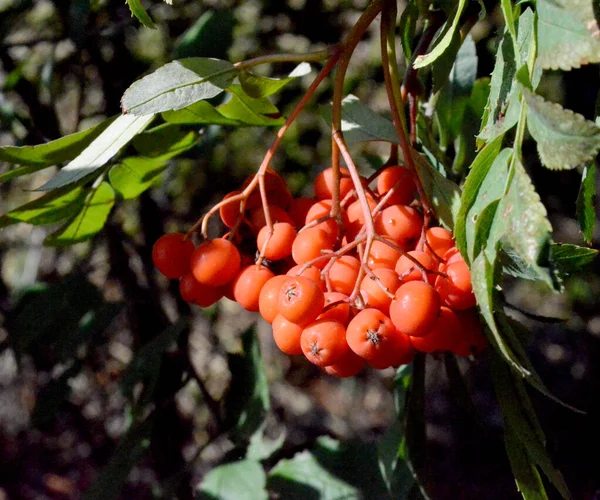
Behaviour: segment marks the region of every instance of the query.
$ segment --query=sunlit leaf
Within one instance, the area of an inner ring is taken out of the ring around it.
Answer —
[[[596,208],[597,200],[595,182],[595,163],[590,163],[584,167],[581,183],[576,203],[577,216],[584,239],[587,243],[591,243],[596,222]]]
[[[78,181],[99,170],[153,120],[154,115],[137,116],[121,115],[105,130],[96,138],[74,159],[63,168],[52,178],[38,189],[45,191],[62,187]]]
[[[55,246],[59,247],[69,245],[87,240],[96,234],[102,229],[115,202],[115,195],[113,190],[107,182],[103,182],[96,188],[92,189],[84,203],[81,211],[61,228],[47,237],[43,243],[48,246]]]
[[[201,100],[213,98],[223,92],[232,82],[238,72],[237,68],[227,61],[208,58],[186,58],[168,63],[152,73],[142,78],[131,85],[124,94],[121,101],[123,112],[138,115],[143,115],[181,109]]]
[[[550,169],[571,169],[591,160],[595,157],[600,149],[600,128],[594,122],[586,120],[583,116],[566,109],[558,104],[550,102],[524,88],[522,92],[527,105],[527,125],[531,134],[536,141],[539,155],[543,164]]]
[[[205,477],[198,487],[195,497],[196,500],[238,500],[242,498],[249,500],[267,500],[269,496],[266,490],[266,475],[262,467],[259,462],[252,460],[242,460],[235,462],[219,466],[211,470]]]
[[[309,63],[300,63],[286,78],[269,78],[247,71],[240,72],[239,77],[240,82],[244,90],[249,96],[257,99],[267,97],[276,93],[292,81],[299,77],[304,76],[312,71]]]
[[[267,126],[282,125],[285,121],[280,116],[279,110],[266,98],[255,99],[246,94],[240,86],[233,85],[227,90],[232,93],[231,100],[217,108],[218,112],[226,118],[235,120],[245,125],[262,126]]]
[[[153,185],[160,174],[164,171],[167,166],[165,162],[160,159],[155,159],[143,157],[127,157],[117,164],[113,166],[109,172],[109,180],[111,185],[119,194],[124,199],[134,199]]]
[[[177,125],[169,124],[161,124],[136,136],[132,141],[133,146],[142,156],[166,160],[172,158],[188,150],[196,145],[199,141],[199,134],[194,131],[186,130]]]
[[[155,29],[155,25],[152,19],[142,5],[140,0],[126,0],[127,3],[133,16],[135,16],[141,24],[142,23],[146,28]]]
[[[228,118],[219,113],[218,109],[206,101],[199,101],[185,108],[175,111],[168,111],[161,114],[162,118],[169,123],[174,124],[197,125],[207,125],[209,124],[238,126],[242,123],[232,118]]]
[[[538,48],[537,62],[543,69],[556,69],[569,70],[587,64],[600,63],[600,31],[593,10],[594,0],[537,0],[536,7],[538,18],[537,28]]]

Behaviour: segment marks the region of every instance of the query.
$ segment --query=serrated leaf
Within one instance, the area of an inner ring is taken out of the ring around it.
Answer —
[[[92,189],[84,203],[81,211],[61,228],[44,239],[44,245],[60,247],[65,246],[84,241],[92,237],[102,229],[115,202],[115,193],[111,187],[107,182],[103,182],[96,188]]]
[[[537,147],[542,163],[550,169],[571,169],[591,160],[595,157],[600,149],[600,128],[594,122],[586,120],[583,116],[566,109],[558,104],[550,102],[524,88],[522,92],[527,105],[527,124],[529,131],[537,143]]]
[[[594,0],[537,0],[536,7],[538,18],[537,28],[538,50],[537,62],[543,69],[557,69],[568,70],[588,64],[600,62],[600,31],[593,11]]]
[[[233,33],[236,23],[235,15],[231,9],[224,9],[220,10],[212,10],[204,12],[192,26],[177,39],[174,50],[177,58],[196,57],[203,57],[226,58],[227,52],[233,41]]]
[[[590,163],[583,168],[581,184],[576,202],[576,213],[585,242],[589,244],[592,240],[596,221],[596,206],[597,200],[595,182],[595,163]]]
[[[431,203],[438,219],[442,225],[451,230],[453,229],[460,205],[460,198],[461,194],[458,185],[445,177],[441,173],[434,169],[424,157],[416,153],[412,156],[416,159],[415,166],[423,188],[428,199]]]
[[[228,90],[232,95],[230,100],[226,103],[218,107],[217,111],[226,118],[234,120],[241,124],[255,126],[278,126],[283,124],[285,120],[281,117],[278,109],[266,98],[255,99],[246,94],[241,86],[231,85]]]
[[[37,190],[47,191],[65,186],[76,182],[99,170],[153,120],[154,115],[137,116],[121,115],[114,121],[77,156],[41,187]]]
[[[132,84],[123,95],[121,102],[123,112],[135,115],[142,115],[182,109],[198,101],[212,98],[223,92],[232,82],[238,72],[237,68],[227,61],[209,58],[186,58],[169,63]]]
[[[500,152],[503,137],[499,136],[483,148],[478,154],[473,162],[468,176],[463,187],[459,211],[456,220],[454,234],[457,246],[465,259],[470,262],[469,254],[471,253],[467,237],[467,215],[472,206],[475,202],[482,183],[497,157]]]
[[[252,327],[244,332],[242,338],[243,354],[230,354],[227,359],[232,376],[232,382],[225,400],[227,420],[227,426],[231,428],[230,437],[234,442],[244,443],[261,427],[265,414],[270,410],[269,388],[256,333]]]
[[[452,17],[447,20],[432,50],[427,55],[418,56],[413,64],[414,68],[418,69],[429,65],[439,58],[446,50],[450,45],[458,30],[458,24],[463,11],[466,5],[466,0],[460,0],[452,13]]]
[[[296,67],[286,78],[269,78],[247,71],[240,72],[239,77],[240,83],[245,92],[251,97],[256,99],[263,98],[273,95],[295,79],[307,75],[311,70],[310,64],[303,62]]]
[[[82,187],[69,187],[58,189],[43,195],[32,201],[10,211],[0,218],[0,228],[18,222],[25,222],[34,225],[50,225],[61,221],[75,214],[80,209],[83,204],[85,196]]]
[[[498,48],[496,59],[490,82],[490,92],[485,112],[482,119],[482,126],[478,138],[478,147],[482,146],[484,142],[488,142],[505,133],[517,124],[520,112],[519,92],[519,85],[515,78],[518,69],[528,60],[530,51],[534,49],[533,38],[535,17],[531,9],[527,8],[519,17],[518,22],[517,42],[519,49],[519,54],[515,54],[515,49],[511,38],[506,30]],[[534,89],[537,85],[541,74],[535,73],[532,83]]]
[[[252,460],[243,460],[219,466],[210,471],[199,485],[196,492],[195,500],[238,500],[242,498],[249,500],[267,500],[269,496],[266,490],[266,475],[262,467],[259,462]]]
[[[593,262],[598,256],[599,251],[595,249],[569,244],[551,244],[551,258],[552,262],[562,273],[567,274],[579,271],[586,266]]]
[[[167,167],[166,162],[160,159],[141,157],[129,157],[124,159],[119,163],[113,166],[109,172],[109,180],[111,185],[123,199],[134,199],[153,185],[158,177]]]
[[[47,143],[34,146],[8,146],[0,147],[0,161],[22,166],[0,174],[0,182],[2,182],[46,168],[72,159],[79,154],[108,127],[113,123],[116,117],[112,117],[86,130],[68,135],[56,140]]]
[[[142,155],[146,157],[168,160],[188,150],[196,145],[199,141],[199,135],[194,131],[185,130],[178,125],[168,124],[162,124],[136,136],[132,141],[133,147]]]
[[[141,24],[150,29],[155,29],[155,25],[152,19],[142,5],[140,0],[126,0],[126,4],[127,3],[133,16],[135,16]]]
[[[342,100],[342,122],[341,126],[344,137],[348,145],[360,142],[375,141],[385,141],[394,143],[398,143],[398,139],[394,125],[391,121],[374,112],[354,95],[349,95]],[[331,105],[321,107],[321,112],[326,121],[331,125]]]

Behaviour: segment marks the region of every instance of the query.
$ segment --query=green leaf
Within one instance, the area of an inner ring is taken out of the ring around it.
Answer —
[[[100,473],[96,480],[83,496],[83,500],[105,500],[111,498],[118,498],[121,490],[132,468],[139,463],[145,454],[150,444],[150,439],[154,422],[152,414],[145,421],[129,430],[119,441],[115,451],[112,455],[107,465]]]
[[[518,123],[520,112],[519,85],[516,79],[517,70],[528,60],[532,46],[535,16],[528,7],[518,19],[518,38],[519,54],[515,54],[513,42],[506,30],[497,52],[495,65],[492,73],[490,85],[490,92],[485,112],[482,119],[482,127],[478,137],[478,144],[479,148],[485,142],[489,142],[508,131]],[[535,73],[533,83],[534,89],[538,81],[540,75]]]
[[[236,24],[236,20],[232,10],[228,9],[209,11],[204,12],[192,26],[179,37],[175,43],[175,53],[177,58],[198,57],[211,57],[223,59],[227,57],[227,52],[233,42],[233,31]]]
[[[413,44],[416,38],[416,28],[420,13],[419,8],[416,1],[412,0],[407,4],[402,13],[399,24],[399,28],[400,38],[405,56],[406,60],[412,60]]]
[[[61,228],[47,237],[43,243],[47,246],[52,246],[61,247],[84,241],[92,237],[102,229],[115,202],[115,195],[113,190],[107,182],[103,182],[96,188],[92,189],[84,203],[81,211]]]
[[[233,441],[245,444],[250,438],[261,426],[265,415],[270,409],[269,388],[257,337],[254,328],[245,331],[242,338],[243,354],[230,354],[227,359],[232,376],[232,382],[225,401],[227,420],[227,427],[231,428],[230,436]]]
[[[47,191],[65,186],[76,182],[99,170],[153,120],[154,115],[136,116],[122,115],[114,121],[78,155],[45,184],[38,188],[38,190]]]
[[[50,225],[61,221],[77,213],[84,203],[85,195],[83,188],[69,186],[45,194],[32,201],[10,211],[0,218],[0,228],[18,222],[25,222],[34,225]]]
[[[238,72],[237,68],[227,61],[209,58],[186,58],[168,63],[152,73],[135,82],[127,89],[122,98],[121,105],[124,113],[139,115],[182,109],[198,101],[212,98],[223,92],[232,82]]]
[[[281,117],[278,109],[266,98],[254,99],[244,92],[241,86],[231,85],[228,90],[232,95],[230,100],[217,108],[218,112],[226,118],[234,120],[245,125],[260,126],[278,126],[283,124],[285,120]],[[274,115],[274,118],[268,115]]]
[[[551,244],[551,259],[553,264],[564,274],[568,274],[576,272],[593,262],[598,256],[599,251],[595,249],[569,244]]]
[[[114,122],[117,117],[106,120],[86,130],[69,135],[47,143],[34,146],[8,146],[0,147],[0,161],[23,166],[10,170],[0,175],[0,182],[8,181],[13,178],[32,173],[37,171],[72,159],[82,152],[86,147]]]
[[[466,5],[466,0],[459,0],[459,1],[451,16],[445,24],[440,33],[433,49],[428,54],[424,55],[418,56],[412,66],[417,69],[430,65],[432,63],[442,55],[450,45],[458,30],[458,24],[463,11]]]
[[[419,154],[415,154],[415,166],[426,196],[431,203],[441,224],[452,231],[460,205],[460,189],[454,182],[448,179],[432,167],[426,159]]]
[[[142,5],[140,0],[126,0],[127,3],[133,16],[135,16],[141,24],[142,23],[146,28],[155,29],[155,25],[152,19]]]
[[[265,434],[265,422],[261,426],[250,438],[246,454],[246,459],[261,461],[269,459],[275,453],[280,450],[284,443],[287,435],[285,429],[281,431],[277,438],[272,439]]]
[[[262,467],[259,462],[252,460],[243,460],[236,462],[219,466],[210,471],[199,485],[195,496],[196,500],[238,500],[242,498],[249,500],[267,500],[269,496],[266,490],[266,475]]]
[[[596,205],[595,170],[595,163],[590,163],[584,167],[581,183],[576,203],[577,218],[579,222],[583,236],[585,242],[589,244],[592,240],[596,221]]]
[[[478,154],[471,166],[471,169],[463,187],[463,191],[461,197],[461,202],[455,225],[454,232],[457,246],[465,259],[470,262],[469,256],[471,252],[467,238],[467,227],[472,224],[467,224],[467,215],[470,210],[477,199],[478,193],[485,178],[500,152],[502,144],[503,136],[499,136],[484,147]]]
[[[184,130],[181,126],[170,124],[162,124],[136,136],[132,141],[133,146],[142,156],[164,160],[168,160],[194,147],[199,141],[199,134],[194,131]]]
[[[311,69],[310,64],[304,62],[299,65],[290,73],[288,77],[279,79],[266,77],[247,71],[241,71],[239,75],[239,79],[242,87],[249,96],[256,99],[267,97],[276,93],[289,83],[297,78],[304,76],[310,73]]]
[[[206,125],[210,124],[221,125],[239,126],[243,124],[237,120],[225,117],[219,113],[218,109],[213,106],[207,101],[199,101],[183,109],[175,111],[168,111],[161,114],[162,118],[167,122],[171,124],[194,125]]]
[[[538,19],[537,28],[538,50],[537,63],[544,69],[557,69],[568,70],[588,64],[600,62],[600,40],[598,36],[598,24],[595,17],[593,6],[595,0],[537,0],[536,5]]]
[[[586,120],[583,116],[563,108],[558,104],[546,101],[541,97],[524,88],[522,92],[527,105],[527,124],[529,131],[537,143],[537,147],[542,163],[549,169],[571,169],[591,160],[595,157],[600,149],[600,128],[594,122]]]
[[[392,122],[376,113],[363,103],[355,95],[349,95],[342,100],[342,122],[341,126],[344,137],[348,145],[360,142],[373,141],[385,141],[393,143],[398,143],[398,139],[395,128]],[[321,112],[326,121],[331,125],[331,106],[326,106],[321,108]]]
[[[167,167],[166,162],[159,159],[155,159],[143,157],[129,157],[124,159],[119,163],[113,166],[109,172],[109,181],[112,186],[122,198],[127,200],[136,198],[154,184],[158,177]]]

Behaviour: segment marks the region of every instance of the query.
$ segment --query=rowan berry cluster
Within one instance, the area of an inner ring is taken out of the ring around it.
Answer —
[[[222,222],[230,231],[221,238],[207,239],[196,248],[190,238],[180,233],[163,235],[153,246],[154,265],[168,278],[179,279],[180,296],[187,302],[207,307],[225,296],[251,311],[257,311],[272,325],[274,342],[287,355],[302,355],[331,375],[346,377],[356,375],[367,363],[378,370],[411,362],[416,351],[431,353],[449,351],[464,356],[480,353],[486,343],[475,307],[469,269],[456,247],[451,232],[441,227],[426,227],[411,173],[401,164],[385,167],[370,179],[361,178],[375,232],[375,238],[367,238],[364,204],[357,199],[353,181],[345,168],[336,176],[331,168],[320,173],[314,181],[314,198],[292,196],[284,180],[272,170],[267,170],[260,184],[251,176],[240,191],[229,193],[207,216],[218,211]],[[339,194],[333,194],[334,186],[339,186]],[[247,190],[253,185],[260,189]]]

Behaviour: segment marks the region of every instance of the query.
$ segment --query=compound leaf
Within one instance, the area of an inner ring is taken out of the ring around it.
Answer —
[[[586,120],[583,116],[563,108],[558,104],[550,102],[522,87],[523,96],[527,104],[527,124],[529,131],[537,143],[537,147],[540,158],[545,167],[552,169],[571,169],[591,160],[595,157],[600,149],[600,128],[594,122]]]
[[[125,114],[143,115],[181,109],[201,100],[209,99],[222,93],[232,82],[238,72],[237,68],[227,61],[209,58],[185,58],[168,63],[150,74],[133,83],[125,92],[120,103]]]
[[[552,244],[551,249],[551,258],[552,262],[562,274],[568,274],[579,271],[583,268],[591,263],[597,258],[599,251],[595,249],[569,244]]]
[[[555,69],[569,70],[588,64],[600,62],[600,31],[594,15],[594,0],[537,0],[536,7],[538,17],[537,30],[538,48],[537,63],[544,69]]]

